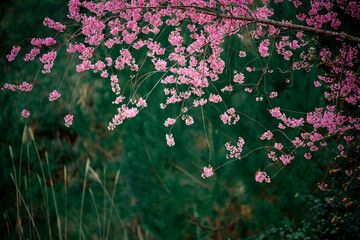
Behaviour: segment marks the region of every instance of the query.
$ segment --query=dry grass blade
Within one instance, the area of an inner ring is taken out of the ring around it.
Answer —
[[[15,185],[17,193],[18,193],[20,198],[23,203],[26,210],[30,219],[31,219],[31,224],[32,222],[35,231],[38,238],[39,239],[41,240],[41,238],[36,226],[36,225],[32,216],[27,205],[22,196],[14,177],[13,174],[10,173],[10,175]]]
[[[60,240],[62,240],[62,231],[60,218],[58,210],[57,203],[54,190],[53,183],[49,167],[49,163],[48,156],[47,152],[45,152],[45,158],[47,163],[47,167],[50,181],[50,184],[52,192],[53,198],[55,209],[57,221],[58,232],[58,236]]]
[[[81,202],[80,216],[79,233],[79,240],[81,240],[81,233],[83,233],[82,230],[82,222],[83,208],[84,198],[86,186],[86,181],[89,168],[90,164],[90,160],[88,159],[87,159],[85,171],[85,175],[83,183],[82,197]]]

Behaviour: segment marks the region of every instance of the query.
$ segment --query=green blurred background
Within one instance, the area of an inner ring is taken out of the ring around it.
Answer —
[[[205,137],[201,111],[191,112],[196,123],[190,127],[178,122],[173,129],[176,145],[170,149],[166,144],[165,135],[168,131],[163,124],[167,117],[174,117],[179,109],[171,108],[165,112],[158,107],[159,99],[165,99],[162,88],[157,88],[148,101],[148,107],[135,118],[112,131],[107,131],[107,125],[117,108],[111,103],[114,99],[109,80],[90,73],[77,74],[74,69],[76,61],[63,51],[59,53],[51,74],[46,75],[40,74],[31,93],[1,92],[0,139],[1,199],[1,239],[78,239],[135,239],[314,239],[318,231],[314,213],[308,209],[313,205],[309,197],[323,206],[323,197],[317,188],[317,182],[321,181],[330,167],[333,153],[320,151],[309,161],[302,157],[303,153],[273,178],[271,184],[260,184],[254,181],[256,172],[270,164],[266,150],[258,151],[241,161],[236,161],[217,170],[214,176],[205,180],[200,177],[203,167],[208,165],[209,151]],[[21,59],[28,50],[30,38],[54,36],[55,32],[45,28],[41,23],[47,15],[56,21],[65,20],[67,8],[66,1],[46,0],[14,0],[1,2],[1,39],[0,44],[1,84],[10,83],[32,82],[40,66],[40,61],[25,63]],[[278,122],[271,118],[266,110],[281,103],[283,108],[304,112],[312,110],[319,102],[320,90],[314,90],[311,78],[318,75],[314,70],[310,75],[300,71],[292,78],[290,91],[284,82],[289,76],[276,73],[267,79],[268,90],[278,91],[280,95],[278,99],[256,103],[254,95],[245,93],[240,87],[233,95],[222,95],[225,102],[262,123],[269,129]],[[240,135],[245,139],[244,153],[264,144],[258,137],[264,132],[257,124],[243,116],[236,126],[224,126],[219,118],[219,111],[210,106],[204,106],[205,124],[212,151],[211,165],[215,167],[226,162],[224,144],[230,140],[235,143]],[[228,46],[237,46],[230,38],[224,45],[228,67],[216,86],[220,88],[228,83],[235,67],[241,70],[245,63],[255,56],[255,50],[251,45],[239,47],[247,50],[248,57],[240,61]],[[12,46],[26,39],[16,61],[9,64],[4,56],[10,52]],[[48,102],[48,94],[56,89],[63,95],[55,102]],[[69,128],[65,127],[63,117],[70,112],[74,115],[73,125]],[[280,59],[274,58],[270,67],[289,68]],[[140,90],[142,94],[160,76],[155,74]],[[20,118],[23,107],[31,111],[30,119]],[[271,177],[281,168],[281,164],[267,169]],[[292,14],[288,5],[284,4],[277,10]],[[118,75],[120,80],[126,81],[126,72]],[[294,130],[288,134],[293,137],[300,132]],[[255,83],[262,71],[253,75]],[[145,67],[143,71],[148,71],[151,67]]]

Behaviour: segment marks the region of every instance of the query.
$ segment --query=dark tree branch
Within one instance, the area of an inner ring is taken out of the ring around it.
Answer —
[[[338,38],[351,42],[360,43],[360,38],[344,33],[337,32],[321,29],[314,28],[312,27],[295,24],[282,22],[274,20],[260,18],[256,18],[251,16],[236,16],[219,13],[209,8],[204,8],[193,6],[173,6],[167,5],[169,6],[145,7],[129,7],[118,10],[135,9],[139,8],[146,9],[165,9],[169,7],[175,9],[179,9],[183,10],[194,9],[198,12],[208,15],[212,15],[218,18],[238,20],[271,25],[284,28],[303,31],[321,35]]]

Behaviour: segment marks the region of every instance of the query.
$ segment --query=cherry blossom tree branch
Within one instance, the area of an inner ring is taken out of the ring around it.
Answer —
[[[277,21],[268,19],[258,18],[251,16],[247,16],[241,15],[239,16],[227,15],[220,13],[217,12],[210,9],[206,9],[197,7],[191,7],[206,14],[218,17],[218,18],[227,19],[231,19],[238,20],[247,21],[265,24],[285,28],[304,31],[316,34],[319,34],[327,36],[339,38],[345,40],[352,42],[360,43],[360,38],[343,33],[337,32],[321,29],[314,28],[312,27],[295,24]],[[179,7],[173,6],[173,8],[189,8],[185,6]]]
[[[304,31],[316,34],[320,34],[326,36],[339,38],[348,41],[353,42],[360,43],[360,38],[343,33],[337,32],[321,29],[319,29],[307,26],[300,25],[289,23],[281,22],[274,20],[258,18],[255,18],[247,16],[229,16],[222,14],[218,14],[217,16],[221,18],[249,21],[280,27],[285,28],[296,30]]]
[[[351,42],[360,43],[360,38],[341,32],[336,32],[328,30],[321,29],[295,24],[277,21],[275,20],[261,18],[257,18],[252,16],[247,16],[241,15],[237,16],[220,13],[208,8],[204,8],[193,6],[159,6],[155,7],[134,7],[124,8],[127,9],[143,8],[146,9],[164,9],[169,7],[175,9],[179,9],[184,10],[193,9],[204,14],[211,15],[223,19],[229,19],[245,21],[264,24],[271,25],[279,27],[307,32],[341,39]]]

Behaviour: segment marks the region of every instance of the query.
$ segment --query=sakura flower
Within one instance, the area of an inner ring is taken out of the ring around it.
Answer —
[[[69,114],[64,117],[65,122],[65,126],[70,127],[71,124],[72,126],[73,116],[74,115]]]
[[[147,107],[147,105],[146,100],[140,97],[136,105],[138,107]]]
[[[204,171],[201,176],[203,179],[211,177],[214,173],[213,174],[213,170],[210,164],[208,168],[206,167],[204,167]]]
[[[304,157],[309,160],[310,158],[311,160],[312,155],[310,153],[306,153],[305,152]]]
[[[49,101],[54,101],[58,99],[61,95],[62,94],[60,94],[55,90],[49,94]]]
[[[22,114],[22,115],[24,118],[28,118],[30,116],[30,112],[25,109],[23,109]]]
[[[266,172],[259,171],[256,176],[255,179],[257,182],[261,183],[265,180],[267,183],[271,183],[271,179],[270,178],[267,174]]]
[[[13,46],[13,47],[10,54],[8,55],[6,55],[6,57],[9,62],[13,61],[18,54],[20,50],[20,46],[18,47]]]
[[[246,52],[244,51],[240,51],[239,53],[239,57],[246,57]]]
[[[187,115],[183,115],[182,118],[184,120],[185,120],[186,125],[192,125],[194,122],[193,118],[191,116]]]
[[[244,81],[244,77],[245,78],[243,73],[239,73],[235,74],[233,81],[240,84],[244,83],[243,79]]]
[[[273,135],[270,131],[266,131],[268,132],[263,133],[261,137],[259,138],[262,140],[266,140],[264,139],[271,140],[273,136]]]
[[[170,146],[170,147],[175,145],[175,142],[172,134],[166,134],[167,145]]]
[[[168,118],[165,122],[164,125],[167,127],[171,125],[175,124],[176,120],[172,118]]]
[[[282,162],[285,166],[286,165],[290,163],[293,158],[294,160],[294,156],[288,155],[283,154],[283,156],[282,154],[279,158]]]
[[[328,185],[326,184],[328,183],[320,182],[318,184],[319,189],[323,191],[326,191]]]
[[[276,98],[278,95],[278,93],[276,92],[271,92],[269,96],[271,98]]]
[[[275,143],[274,147],[279,150],[282,150],[283,146],[281,143]]]
[[[259,46],[259,50],[260,54],[262,57],[266,57],[270,55],[268,52],[268,47],[270,44],[270,43],[269,39],[266,39],[262,41]]]

